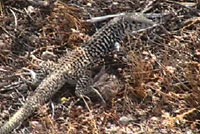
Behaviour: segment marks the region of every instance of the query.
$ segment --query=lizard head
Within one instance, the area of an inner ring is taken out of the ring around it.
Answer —
[[[147,18],[141,13],[127,13],[125,14],[121,16],[120,15],[119,21],[120,21],[124,22],[122,23],[124,28],[127,30],[125,31],[131,32],[135,32],[142,31],[149,28],[154,26],[155,25],[157,24],[155,23],[151,20]]]

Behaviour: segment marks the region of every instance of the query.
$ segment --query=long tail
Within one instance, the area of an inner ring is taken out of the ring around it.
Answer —
[[[4,124],[0,129],[0,134],[8,134],[14,130],[17,127],[25,120],[31,115],[32,115],[37,108],[41,105],[42,105],[49,99],[63,86],[65,82],[64,73],[62,73],[54,72],[45,79],[42,82],[38,87],[36,90],[35,94],[27,100],[27,101],[23,106],[23,107],[18,110],[9,120],[9,121]]]

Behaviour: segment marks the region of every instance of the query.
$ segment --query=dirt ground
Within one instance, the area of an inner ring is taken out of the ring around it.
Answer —
[[[178,1],[154,0],[68,0],[64,1],[40,0],[1,0],[0,3],[0,109],[0,125],[9,119],[23,104],[28,96],[34,93],[35,87],[31,86],[25,82],[23,78],[28,80],[31,79],[29,71],[37,72],[40,68],[37,59],[45,61],[50,60],[56,62],[59,57],[85,42],[101,27],[109,21],[107,20],[94,23],[84,21],[94,17],[126,12],[134,12],[155,13],[163,15],[168,14],[161,20],[161,26],[128,36],[121,44],[120,51],[109,55],[105,62],[105,69],[95,84],[99,89],[108,104],[104,105],[97,99],[91,98],[93,102],[80,100],[74,95],[74,88],[66,84],[52,99],[43,106],[31,117],[15,130],[12,134],[104,134],[194,134],[200,133],[200,16],[200,0]],[[102,66],[96,70],[101,70]]]

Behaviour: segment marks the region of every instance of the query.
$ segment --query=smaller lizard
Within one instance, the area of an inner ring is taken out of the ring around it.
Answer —
[[[119,17],[114,18],[107,24],[94,34],[88,42],[70,52],[61,58],[58,63],[53,68],[51,73],[47,75],[37,87],[34,95],[29,97],[26,102],[0,129],[0,134],[8,134],[12,131],[37,110],[39,106],[43,105],[46,102],[66,83],[73,84],[71,85],[76,85],[75,92],[76,95],[81,98],[86,95],[86,96],[95,91],[95,90],[92,86],[93,82],[91,76],[91,68],[93,67],[115,49],[117,44],[128,35],[134,31],[138,31],[152,27],[155,23],[145,17],[139,13],[127,13]]]

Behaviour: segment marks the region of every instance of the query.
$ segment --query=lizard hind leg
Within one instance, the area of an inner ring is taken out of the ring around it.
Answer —
[[[99,91],[93,86],[94,82],[93,84],[92,73],[92,72],[88,70],[79,70],[79,74],[82,74],[80,75],[79,75],[76,85],[75,92],[76,96],[81,97],[79,98],[87,97],[85,98],[93,97],[95,94],[95,98],[96,96],[100,97],[101,101],[105,104],[105,101],[103,97]]]
[[[39,61],[41,62],[38,67],[38,68],[33,70],[26,68],[21,69],[23,70],[23,72],[21,76],[22,81],[26,83],[26,84],[31,86],[32,87],[37,87],[47,75],[52,74],[50,73],[54,71],[52,70],[56,70],[57,63],[56,63],[52,61]],[[30,76],[27,80],[27,76],[30,75]]]

